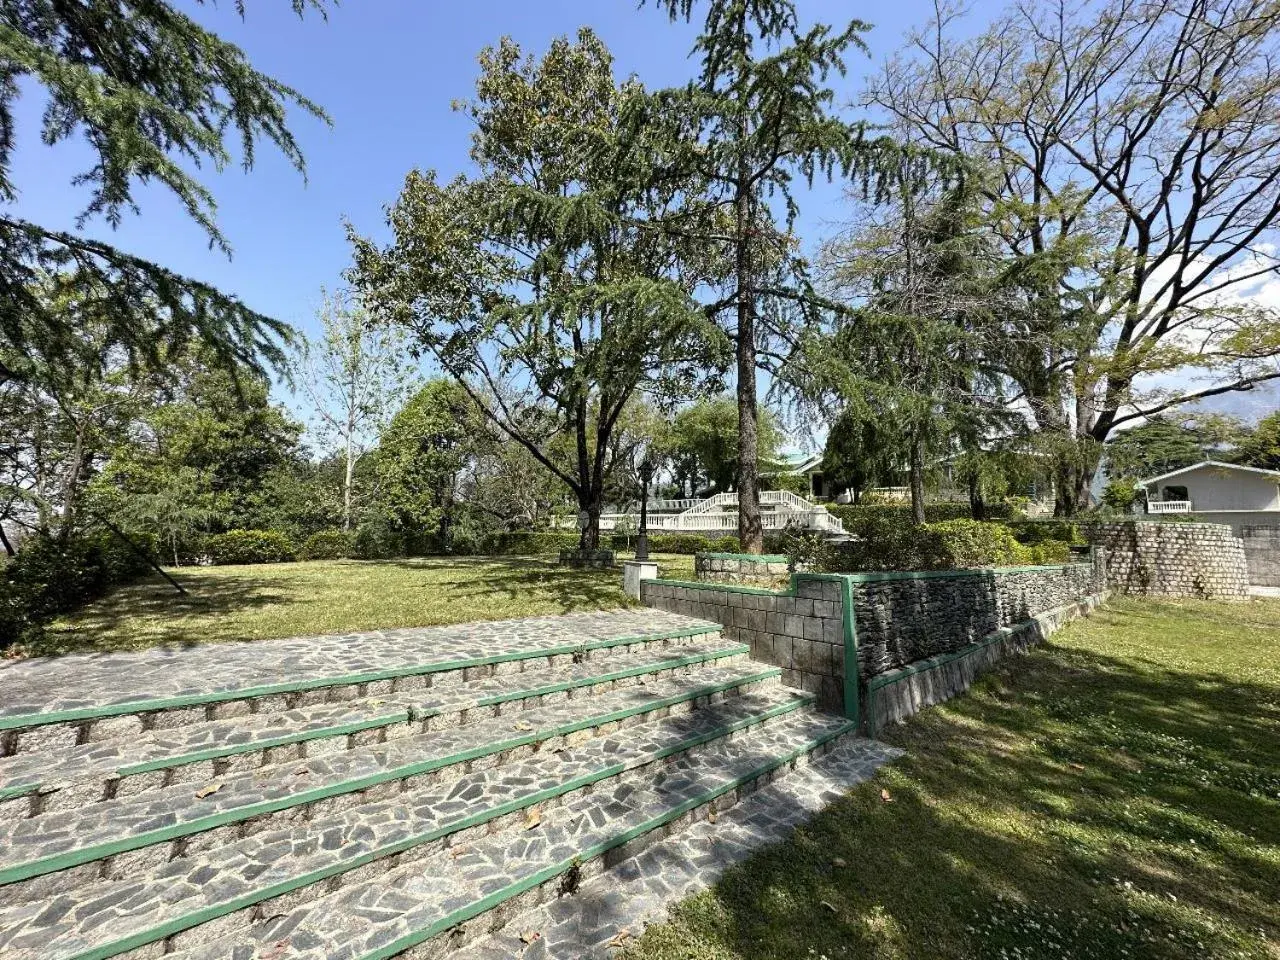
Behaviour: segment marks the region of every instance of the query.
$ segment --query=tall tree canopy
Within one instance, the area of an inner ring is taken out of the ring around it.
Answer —
[[[807,319],[820,305],[791,231],[798,210],[792,187],[797,177],[811,181],[820,174],[846,173],[874,153],[861,139],[861,130],[834,116],[830,75],[844,72],[847,52],[866,49],[860,35],[869,25],[853,19],[837,30],[825,24],[802,27],[794,0],[652,0],[673,19],[691,20],[697,7],[706,7],[702,30],[693,51],[700,59],[699,77],[683,89],[663,92],[653,103],[660,116],[675,127],[670,137],[683,147],[679,160],[706,182],[699,217],[684,215],[672,228],[696,236],[719,255],[725,266],[718,297],[706,305],[709,314],[721,319],[735,342],[739,432],[738,445],[739,538],[744,551],[758,553],[764,549],[758,474],[759,463],[757,365],[779,366],[791,341],[797,318]]]
[[[472,156],[479,174],[440,184],[434,172],[412,172],[388,218],[395,239],[387,249],[357,238],[352,276],[379,319],[411,328],[418,348],[463,386],[485,415],[571,490],[584,517],[583,547],[596,547],[613,434],[628,404],[645,393],[670,401],[687,395],[722,368],[725,340],[690,294],[702,280],[699,252],[683,239],[649,227],[683,199],[684,179],[655,188],[655,168],[666,159],[667,145],[625,127],[624,120],[647,95],[637,82],[615,83],[611,56],[596,35],[584,28],[575,41],[558,39],[542,59],[525,58],[509,39],[483,53],[476,98],[460,107],[475,123]],[[552,448],[563,439],[573,451],[568,464],[555,456]]]
[[[236,158],[227,139],[236,138],[241,165],[252,168],[259,143],[270,142],[301,172],[304,160],[286,120],[290,107],[323,118],[322,110],[290,87],[254,69],[240,48],[223,40],[164,1],[133,0],[109,3],[66,3],[59,0],[0,0],[0,204],[12,206],[22,185],[13,182],[14,104],[27,83],[40,86],[49,98],[40,137],[50,146],[80,135],[95,159],[73,182],[90,190],[80,222],[102,215],[113,226],[138,209],[133,195],[137,183],[158,182],[168,188],[219,249],[231,250],[216,224],[214,197],[189,170],[204,163],[220,170]],[[93,322],[109,347],[122,349],[132,365],[156,367],[197,341],[207,357],[223,365],[254,368],[283,361],[280,342],[288,328],[211,287],[81,234],[49,229],[0,210],[0,381],[31,376],[33,364],[86,363],[74,323]],[[39,292],[49,276],[80,298],[79,314],[73,323]],[[300,16],[308,6],[324,14],[325,0],[290,0]]]
[[[917,33],[871,85],[867,100],[913,130],[928,146],[988,164],[996,171],[985,197],[992,227],[1013,263],[1023,308],[1007,311],[1006,367],[1040,430],[1057,439],[1059,512],[1070,513],[1083,505],[1104,444],[1116,428],[1198,399],[1250,387],[1280,375],[1280,313],[1238,295],[1240,287],[1280,271],[1276,242],[1280,216],[1280,7],[1270,0],[1037,0],[1019,4],[976,35],[961,21],[960,7],[940,3],[937,21]]]

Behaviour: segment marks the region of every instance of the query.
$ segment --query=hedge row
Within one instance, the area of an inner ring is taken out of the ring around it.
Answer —
[[[828,511],[842,520],[846,526],[859,523],[865,519],[881,519],[911,523],[911,508],[909,503],[873,503],[854,505],[827,505]],[[925,522],[941,522],[953,520],[971,519],[971,506],[966,502],[945,501],[925,503]],[[1014,516],[1014,507],[1006,502],[986,504],[986,513],[989,520],[1006,521]]]

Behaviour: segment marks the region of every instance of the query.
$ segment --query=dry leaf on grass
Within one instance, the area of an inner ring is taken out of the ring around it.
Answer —
[[[629,929],[624,928],[615,935],[612,939],[607,942],[606,946],[613,948],[621,947],[626,940],[633,937]]]
[[[894,802],[894,798],[891,796],[890,792],[886,789],[882,789],[881,794],[881,800],[886,803]]]

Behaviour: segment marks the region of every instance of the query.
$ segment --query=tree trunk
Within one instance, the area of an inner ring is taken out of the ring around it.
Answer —
[[[753,279],[750,251],[751,233],[750,187],[740,163],[735,204],[735,267],[737,290],[736,345],[738,421],[738,530],[741,552],[761,555],[764,548],[758,477],[758,415],[756,371]]]
[[[983,496],[980,482],[976,471],[971,471],[968,478],[968,492],[972,519],[981,521],[986,519],[985,500]]]
[[[588,522],[581,531],[580,536],[579,549],[586,550],[595,550],[600,548],[600,519],[602,511],[601,492],[597,490],[593,490],[579,496],[579,506],[581,511],[586,513]]]
[[[11,558],[16,556],[16,552],[8,538],[4,530],[2,521],[0,521],[0,544],[2,544],[7,556]]]
[[[923,445],[918,438],[913,437],[910,443],[910,492],[913,523],[919,525],[926,522],[925,510],[924,469]]]
[[[350,531],[352,523],[352,493],[354,473],[354,463],[352,433],[349,428],[345,444],[345,467],[343,493],[343,530]]]

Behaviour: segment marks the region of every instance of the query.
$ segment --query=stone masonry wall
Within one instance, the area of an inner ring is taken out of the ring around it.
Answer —
[[[695,574],[698,581],[774,586],[786,580],[789,574],[789,562],[787,557],[778,555],[743,555],[720,553],[700,553],[695,554]]]
[[[1138,521],[1080,523],[1080,528],[1090,542],[1106,549],[1108,583],[1113,589],[1126,593],[1160,596],[1242,600],[1248,597],[1249,576],[1243,540],[1233,535],[1230,526],[1217,524]]]
[[[1250,584],[1262,586],[1280,587],[1280,527],[1270,526],[1245,526],[1241,531]]]
[[[861,675],[868,677],[971,644],[1002,628],[1026,622],[1039,613],[1069,604],[1102,591],[1101,570],[1088,563],[1063,566],[987,571],[958,571],[951,575],[928,573],[890,579],[868,578],[854,584]]]
[[[845,651],[854,641],[846,636],[845,595],[851,599],[861,682],[910,662],[957,649],[1002,628],[1021,623],[1045,611],[1104,591],[1102,564],[1085,563],[1057,566],[984,571],[955,571],[921,574],[794,574],[790,589],[783,591],[736,585],[654,580],[641,583],[641,599],[648,606],[720,622],[726,637],[750,645],[753,658],[781,667],[785,684],[816,693],[825,708],[841,709],[845,696]]]

